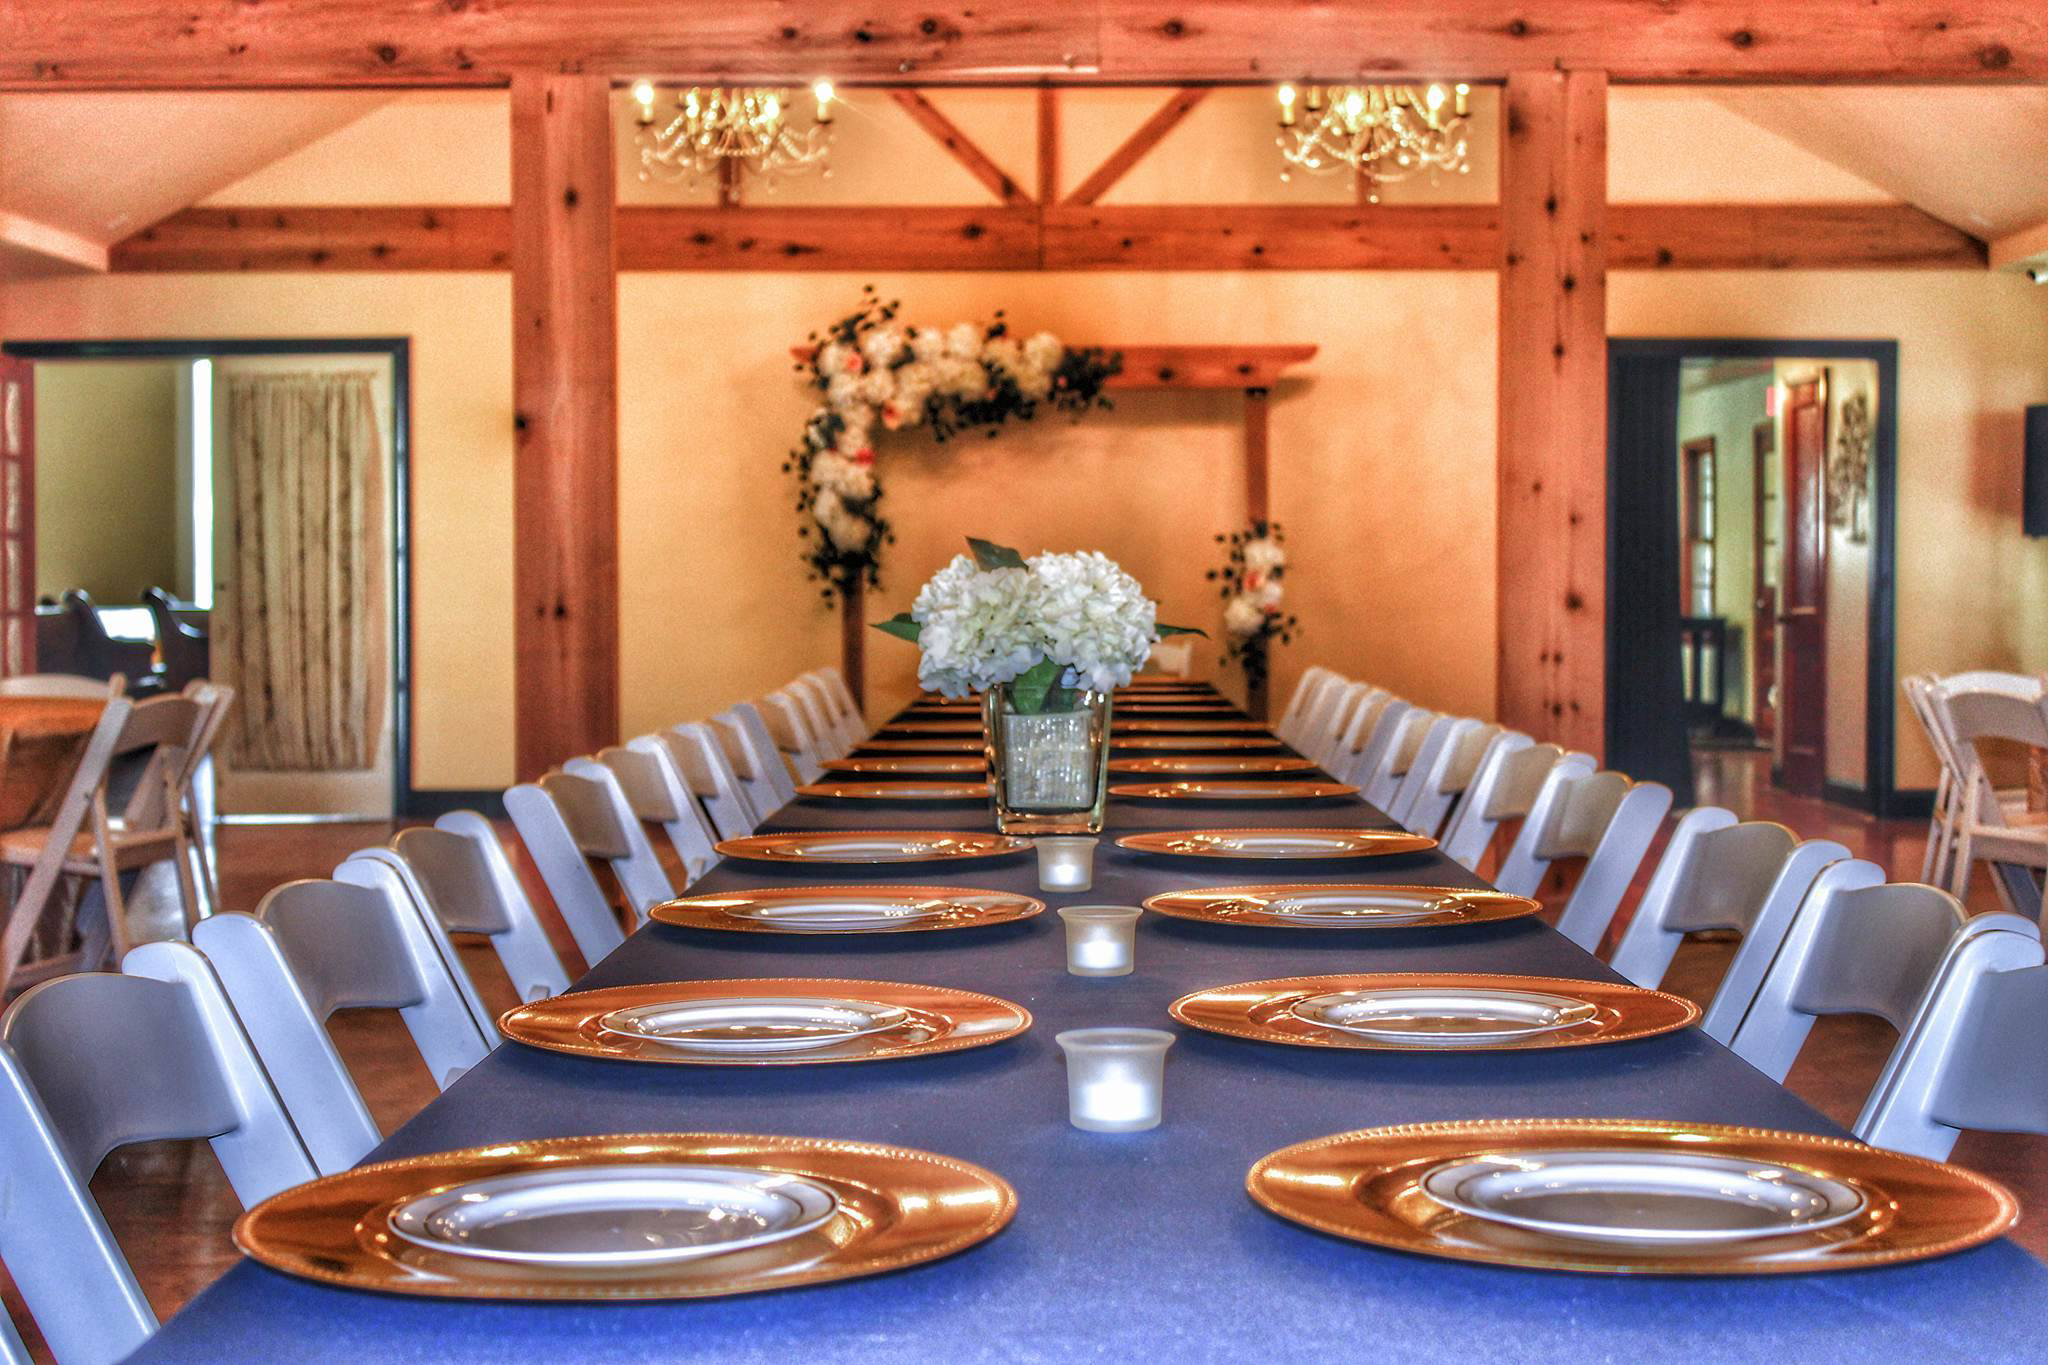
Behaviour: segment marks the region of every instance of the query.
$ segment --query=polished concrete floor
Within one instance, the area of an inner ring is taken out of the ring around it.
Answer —
[[[116,1151],[97,1174],[92,1187],[158,1316],[167,1316],[235,1261],[228,1233],[240,1209],[204,1143],[156,1143]],[[1762,754],[1722,750],[1697,754],[1700,802],[1728,806],[1744,817],[1778,820],[1807,837],[1830,837],[1887,868],[1896,879],[1917,877],[1924,844],[1924,821],[1883,821],[1773,789]],[[389,825],[357,824],[227,829],[222,832],[222,895],[228,909],[251,910],[269,888],[290,878],[326,875],[347,852],[388,838]],[[1794,1090],[1842,1124],[1851,1123],[1895,1039],[1891,1029],[1879,1021],[1843,1017],[1820,1021],[1789,1082]],[[431,1099],[435,1090],[394,1013],[337,1015],[332,1028],[374,1114],[387,1133]],[[2048,1138],[1991,1134],[1965,1135],[1954,1159],[2008,1182],[2030,1209],[2015,1237],[2037,1255],[2048,1256]],[[1705,1003],[1730,952],[1724,943],[1694,942],[1683,947],[1665,986]],[[465,958],[492,1008],[510,1008],[513,994],[487,949],[465,948]],[[1,1279],[5,1302],[38,1359],[48,1359],[10,1284]],[[556,946],[572,969],[580,959],[557,924]],[[1995,908],[1989,886],[1978,886],[1972,908]]]

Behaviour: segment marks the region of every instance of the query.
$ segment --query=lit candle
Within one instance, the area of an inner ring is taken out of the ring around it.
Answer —
[[[1034,840],[1038,852],[1040,889],[1051,891],[1087,891],[1092,885],[1092,859],[1099,840],[1089,836],[1044,836]]]
[[[1063,907],[1057,912],[1066,925],[1068,972],[1072,974],[1086,976],[1118,976],[1130,974],[1134,967],[1135,927],[1142,913],[1141,908],[1133,906],[1088,905]]]
[[[1160,1030],[1133,1028],[1092,1028],[1062,1031],[1054,1038],[1067,1057],[1070,1121],[1075,1127],[1094,1132],[1137,1132],[1158,1126],[1163,1112],[1163,1076],[1166,1053],[1175,1035]]]
[[[820,124],[829,124],[833,118],[832,102],[835,96],[834,84],[830,81],[822,79],[815,82],[812,88],[816,103],[815,121]]]
[[[1297,92],[1292,84],[1284,83],[1278,87],[1277,94],[1280,110],[1279,119],[1281,127],[1291,127],[1295,125]]]
[[[654,121],[653,106],[656,90],[651,82],[643,79],[634,84],[631,91],[632,96],[638,107],[637,119],[640,124],[645,125]]]

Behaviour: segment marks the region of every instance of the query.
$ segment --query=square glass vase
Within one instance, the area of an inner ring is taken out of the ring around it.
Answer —
[[[1037,712],[1017,711],[1009,685],[998,684],[985,693],[984,706],[989,749],[989,778],[998,831],[1010,834],[1097,834],[1104,828],[1112,699],[1108,693],[1069,690],[1060,695],[1063,705]]]

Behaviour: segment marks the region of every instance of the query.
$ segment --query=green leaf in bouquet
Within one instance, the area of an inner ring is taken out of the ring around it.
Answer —
[[[915,643],[920,640],[921,626],[909,613],[903,612],[885,621],[873,623],[873,628],[896,637]]]
[[[1173,635],[1191,634],[1207,638],[1206,631],[1199,628],[1187,627],[1161,623],[1156,625],[1157,636],[1162,639]]]
[[[1025,560],[1016,550],[974,537],[967,537],[968,543],[980,570],[987,571],[1005,568],[1027,568]]]
[[[1048,695],[1059,679],[1061,668],[1050,660],[1041,659],[1037,664],[1008,684],[1015,710],[1022,713],[1035,714],[1044,710]]]

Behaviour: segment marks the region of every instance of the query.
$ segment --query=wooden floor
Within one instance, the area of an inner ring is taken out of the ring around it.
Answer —
[[[160,1143],[135,1146],[111,1155],[91,1185],[156,1312],[166,1318],[236,1260],[228,1235],[239,1208],[208,1148],[202,1143]],[[1727,806],[1746,817],[1779,820],[1807,837],[1828,837],[1906,879],[1918,875],[1926,828],[1923,821],[1880,821],[1843,808],[1787,795],[1770,787],[1765,757],[1739,750],[1698,754],[1699,802]],[[222,896],[230,910],[251,910],[269,888],[291,878],[326,875],[345,854],[389,837],[388,824],[225,828],[221,844]],[[335,1018],[335,1037],[379,1123],[389,1132],[435,1096],[434,1087],[395,1014],[373,1012]],[[1882,1022],[1845,1017],[1820,1021],[1789,1083],[1795,1091],[1840,1123],[1850,1124],[1895,1039]],[[2037,1255],[2048,1257],[2048,1138],[1971,1133],[1958,1146],[1954,1159],[2008,1182],[2034,1212],[2022,1221],[2015,1238]],[[1705,1004],[1731,951],[1724,943],[1688,942],[1664,986]],[[488,949],[464,947],[465,959],[492,1009],[510,1008],[513,994]],[[0,1276],[5,1303],[39,1361],[48,1358],[10,1283]],[[557,948],[575,975],[576,954],[560,924],[553,925]],[[1972,908],[1996,908],[1988,887],[1979,887]]]

